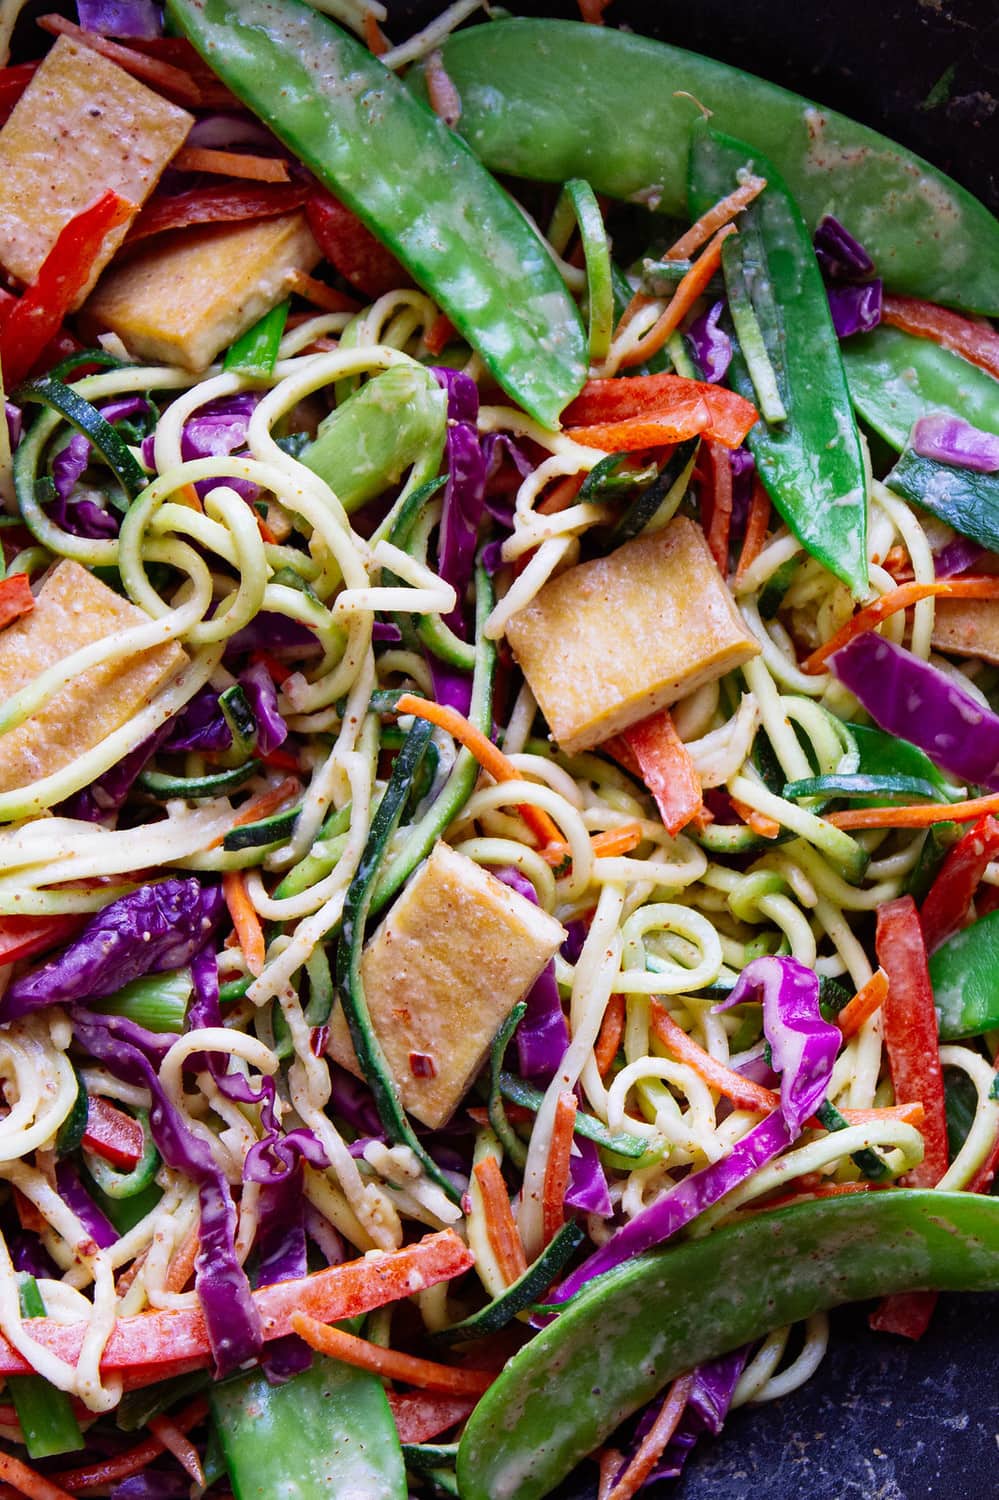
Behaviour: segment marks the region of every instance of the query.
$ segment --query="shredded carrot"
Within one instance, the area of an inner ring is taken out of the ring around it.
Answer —
[[[728,224],[753,201],[766,186],[766,179],[755,176],[747,176],[740,186],[712,206],[671,246],[665,255],[667,260],[687,259],[723,227]]]
[[[15,1208],[21,1228],[26,1231],[38,1234],[44,1233],[50,1226],[44,1216],[34,1203],[15,1186],[13,1190]]]
[[[578,1105],[574,1092],[560,1092],[556,1108],[548,1157],[544,1175],[542,1209],[544,1244],[548,1243],[557,1233],[564,1221],[564,1201],[570,1178],[570,1161],[575,1121]]]
[[[390,44],[380,27],[374,14],[370,11],[366,11],[363,20],[363,31],[364,41],[373,55],[377,57],[383,56],[389,49]]]
[[[72,1491],[85,1491],[104,1488],[145,1470],[151,1461],[164,1451],[166,1445],[158,1435],[154,1435],[133,1448],[93,1464],[59,1472],[51,1476]],[[207,1398],[198,1397],[171,1419],[171,1425],[179,1434],[184,1434],[203,1420],[208,1412]],[[51,1492],[24,1491],[35,1500],[64,1500],[64,1491],[53,1486]]]
[[[719,230],[678,285],[668,305],[656,323],[620,361],[620,368],[629,368],[645,362],[661,349],[704,291],[719,265],[724,240],[736,232],[734,225],[728,224]],[[643,294],[638,294],[622,317],[622,326],[626,327],[640,306],[646,305],[650,299]]]
[[[619,1477],[607,1494],[607,1500],[631,1500],[643,1486],[676,1430],[685,1410],[693,1387],[694,1377],[691,1372],[675,1380],[671,1385],[661,1408],[624,1473]]]
[[[197,1486],[203,1489],[205,1485],[205,1476],[197,1449],[169,1416],[164,1413],[150,1419],[148,1423],[149,1430],[159,1439],[166,1451],[170,1452]]]
[[[175,493],[179,502],[189,508],[203,514],[202,502],[194,483],[188,483],[179,487]]]
[[[730,797],[732,808],[758,836],[769,839],[774,839],[778,837],[781,831],[781,824],[774,819],[736,798]]]
[[[874,1013],[881,1007],[888,990],[888,977],[882,968],[878,968],[867,982],[861,987],[836,1018],[836,1022],[845,1040],[855,1034]]]
[[[633,850],[644,837],[641,824],[636,821],[591,836],[591,848],[595,858],[621,856]],[[558,842],[553,842],[540,851],[545,861],[555,867],[571,857],[570,846],[559,838]]]
[[[293,268],[285,274],[285,283],[288,290],[302,297],[324,311],[334,313],[346,312],[353,313],[359,309],[359,304],[354,298],[329,286],[322,281],[297,268]]]
[[[707,447],[712,473],[712,488],[710,500],[710,520],[706,528],[706,540],[717,567],[724,577],[728,572],[728,557],[733,505],[733,485],[731,463],[728,451],[721,444],[707,443]]]
[[[999,578],[973,576],[952,578],[923,583],[914,581],[902,584],[862,609],[802,663],[802,670],[808,673],[817,673],[823,670],[827,659],[858,635],[868,632],[890,616],[926,598],[939,597],[982,599],[999,599]]]
[[[48,14],[38,18],[37,24],[44,30],[54,35],[64,34],[115,62],[127,72],[191,104],[201,104],[202,92],[190,75],[181,68],[88,31],[58,14]]]
[[[209,148],[182,147],[171,161],[171,166],[181,171],[202,172],[266,182],[289,182],[290,178],[286,162],[282,159]]]
[[[559,513],[570,507],[578,494],[585,476],[580,474],[567,476],[554,485],[545,497],[534,509],[537,514],[551,515]]]
[[[907,547],[901,544],[894,544],[883,559],[882,565],[898,582],[898,575],[903,572],[908,572],[911,576],[911,560]]]
[[[610,997],[604,1013],[599,1034],[594,1048],[594,1052],[597,1068],[602,1079],[607,1074],[619,1050],[624,1029],[626,1009],[625,998],[621,993],[614,993]]]
[[[164,1283],[164,1289],[171,1293],[181,1293],[187,1285],[193,1273],[194,1265],[200,1245],[200,1222],[197,1219],[171,1260]]]
[[[987,814],[999,814],[999,793],[954,803],[854,808],[824,815],[825,821],[843,830],[865,829],[870,828],[927,827],[944,822],[964,823],[974,821]]]
[[[482,1197],[487,1237],[507,1285],[512,1284],[526,1270],[526,1258],[519,1232],[514,1219],[506,1186],[496,1156],[488,1155],[475,1165],[474,1172]]]
[[[323,1323],[301,1312],[293,1312],[290,1319],[293,1331],[300,1335],[310,1347],[354,1367],[370,1371],[382,1377],[402,1381],[411,1385],[455,1395],[479,1395],[486,1391],[496,1377],[492,1372],[479,1369],[456,1368],[391,1349],[384,1348],[343,1330]]]
[[[744,539],[734,579],[735,585],[739,584],[751,565],[762,552],[771,519],[771,505],[769,496],[759,479],[754,480]]]
[[[301,767],[297,758],[293,753],[279,747],[267,752],[258,752],[259,758],[267,767],[300,773]]]
[[[0,1451],[0,1478],[9,1482],[19,1494],[29,1497],[29,1500],[74,1500],[68,1492],[17,1459]]]
[[[436,357],[443,351],[456,335],[456,331],[451,321],[445,313],[439,313],[424,335],[424,343],[429,353]]]
[[[497,783],[524,779],[500,749],[455,709],[405,693],[397,701],[398,714],[411,714],[425,719],[448,732],[469,750],[482,767]],[[530,804],[522,804],[518,810],[543,847],[554,842],[565,848],[560,831],[544,809]]]
[[[261,923],[248,894],[244,872],[240,870],[230,870],[223,873],[222,881],[224,897],[248,968],[255,977],[263,970],[266,948]]]

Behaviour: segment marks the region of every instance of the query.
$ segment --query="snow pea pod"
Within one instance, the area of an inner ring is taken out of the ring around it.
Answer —
[[[476,26],[453,34],[442,48],[446,68],[462,99],[461,131],[481,160],[494,171],[555,182],[584,177],[596,191],[681,217],[687,210],[686,171],[691,129],[697,113],[689,94],[711,110],[717,128],[746,136],[776,164],[788,182],[812,229],[824,213],[833,213],[864,243],[890,286],[922,297],[978,312],[999,313],[999,226],[984,206],[951,179],[903,147],[844,116],[720,62],[621,31],[556,20],[521,19]]]
[[[767,187],[740,217],[739,233],[726,240],[721,261],[731,304],[749,306],[754,314],[775,378],[784,415],[778,423],[758,421],[747,438],[761,480],[778,510],[805,547],[859,596],[867,588],[866,483],[860,442],[827,298],[807,230],[791,194],[772,164],[743,142],[709,128],[695,130],[690,159],[691,212],[699,215],[737,186],[737,173],[746,167],[767,179]],[[756,399],[747,361],[735,350],[729,372],[732,385],[746,398]]]
[[[459,1446],[457,1473],[463,1500],[541,1500],[628,1415],[647,1402],[674,1377],[787,1324],[836,1305],[916,1288],[979,1291],[999,1287],[999,1200],[969,1194],[895,1189],[876,1194],[812,1202],[754,1217],[678,1247],[639,1258],[593,1282],[509,1362],[471,1416]]]
[[[941,1039],[950,1041],[980,1035],[999,1026],[999,987],[996,983],[997,961],[999,957],[999,911],[989,913],[957,933],[941,945],[930,958],[929,969]]]
[[[930,512],[962,534],[990,549],[999,548],[999,474],[981,473],[940,463],[917,453],[907,446],[884,481],[887,487]]]
[[[521,213],[464,144],[355,38],[300,0],[169,0],[168,15],[228,86],[392,250],[414,279],[435,299],[511,396],[544,425],[556,428],[562,407],[580,390],[586,373],[586,339],[578,313],[549,253]]]
[[[885,324],[870,333],[853,336],[842,344],[842,355],[852,399],[861,418],[898,452],[905,447],[913,422],[933,411],[945,410],[986,431],[999,435],[999,381],[946,348]]]

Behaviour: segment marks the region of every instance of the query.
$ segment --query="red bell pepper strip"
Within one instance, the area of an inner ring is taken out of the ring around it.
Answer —
[[[701,433],[731,449],[740,445],[759,416],[750,401],[724,388],[667,373],[591,380],[563,412],[563,425],[571,429],[578,427],[591,432],[603,431],[607,441],[597,441],[573,431],[574,438],[615,452],[676,442]]]
[[[193,189],[183,193],[152,198],[129,229],[128,244],[171,230],[193,226],[277,217],[301,207],[305,203],[308,189],[302,184],[277,185],[245,184]]]
[[[153,38],[129,38],[128,51],[168,63],[188,76],[198,90],[201,108],[208,110],[224,110],[239,111],[243,109],[242,104],[210,69],[186,38],[164,36]]]
[[[948,1168],[948,1150],[942,1069],[939,1056],[938,1029],[919,914],[911,896],[904,896],[882,906],[878,911],[875,944],[879,964],[888,976],[889,986],[882,1010],[886,1048],[896,1102],[920,1101],[926,1110],[923,1125],[924,1159],[905,1176],[908,1187],[933,1188]],[[918,1340],[928,1325],[936,1298],[936,1293],[907,1293],[885,1298],[870,1317],[871,1327],[878,1331],[890,1331]]]
[[[920,917],[927,952],[931,953],[962,926],[987,866],[999,853],[999,820],[989,815],[982,818],[948,853],[922,905]]]
[[[34,607],[34,597],[31,591],[28,575],[23,573],[16,573],[0,580],[0,630],[31,611]]]
[[[702,502],[702,523],[710,551],[719,570],[725,577],[728,572],[729,541],[733,510],[733,481],[731,463],[728,453],[723,445],[709,442],[707,446],[711,478],[710,488],[705,484]]]
[[[88,1116],[82,1140],[83,1147],[116,1167],[133,1170],[143,1157],[144,1137],[141,1124],[130,1115],[117,1108],[109,1100],[93,1094],[88,1100]]]
[[[438,1436],[468,1416],[476,1403],[474,1397],[451,1396],[423,1390],[401,1392],[388,1391],[387,1395],[396,1425],[400,1442],[409,1444],[424,1443]]]
[[[445,1230],[428,1236],[395,1252],[372,1254],[300,1278],[260,1288],[252,1294],[261,1318],[264,1339],[269,1341],[291,1332],[291,1314],[298,1311],[328,1323],[342,1320],[411,1295],[415,1283],[425,1288],[461,1274],[474,1264],[474,1257],[453,1230]],[[119,1319],[108,1341],[100,1364],[103,1372],[127,1370],[137,1365],[147,1368],[196,1359],[211,1359],[205,1319],[200,1308],[156,1311]],[[86,1325],[59,1323],[49,1318],[37,1318],[26,1325],[33,1338],[69,1363],[78,1360]],[[0,1376],[32,1373],[29,1363],[0,1336]]]
[[[83,28],[59,14],[49,14],[38,18],[38,26],[53,35],[64,34],[113,61],[126,71],[187,104],[199,105],[204,103],[201,92],[196,83],[181,69]]]
[[[4,123],[33,77],[39,64],[35,62],[27,62],[0,69],[0,124]]]
[[[72,936],[87,920],[87,915],[73,915],[41,916],[0,915],[0,965],[7,965],[49,950]]]
[[[325,259],[349,282],[368,297],[376,298],[388,292],[413,283],[389,250],[381,244],[353,212],[327,192],[317,188],[310,193],[306,206],[310,227]]]
[[[674,836],[700,814],[703,806],[701,785],[688,751],[677,733],[668,710],[664,709],[626,730],[611,740],[603,747],[627,769],[640,777],[654,798],[666,830]]]
[[[985,320],[977,321],[931,303],[907,296],[888,294],[883,301],[882,320],[908,333],[931,340],[951,350],[999,379],[999,334]]]
[[[28,287],[8,314],[0,331],[0,365],[8,388],[14,387],[29,373],[90,277],[94,262],[108,234],[133,214],[135,206],[108,189],[92,204],[68,222],[61,231],[32,284]]]

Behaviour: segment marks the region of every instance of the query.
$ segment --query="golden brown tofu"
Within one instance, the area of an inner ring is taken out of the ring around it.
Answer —
[[[0,132],[0,260],[8,272],[27,283],[32,281],[65,225],[109,188],[134,205],[136,213],[152,191],[166,165],[185,140],[193,117],[132,77],[117,64],[66,36],[59,36]],[[96,260],[92,276],[74,304],[84,299],[127,232],[130,219],[107,235]]]
[[[89,325],[118,333],[130,353],[137,358],[178,364],[192,371],[204,370],[215,356],[287,295],[286,275],[293,270],[310,271],[321,257],[303,212],[264,221],[218,225],[161,236],[126,262],[109,270],[91,297],[84,312]]]
[[[512,1007],[523,997],[559,947],[565,935],[560,923],[462,854],[440,841],[364,949],[361,971],[372,1022],[407,1111],[432,1129],[449,1119],[484,1060],[493,1037]],[[341,1007],[332,1016],[328,1052],[339,1064],[360,1073]]]
[[[57,692],[34,716],[0,737],[0,791],[23,787],[62,768],[105,738],[149,702],[170,677],[188,663],[187,655],[176,642],[170,641],[139,654],[89,669]],[[93,642],[148,621],[148,615],[112,591],[76,562],[63,560],[48,577],[37,596],[33,611],[0,632],[0,702],[8,699],[45,670]]]
[[[590,748],[757,655],[760,648],[744,626],[698,525],[680,516],[662,530],[634,538],[605,557],[577,565],[548,582],[525,608],[512,617],[506,629],[512,648],[558,744],[569,754]]]
[[[932,644],[934,649],[982,659],[999,665],[999,600],[955,600],[939,599],[936,603]]]

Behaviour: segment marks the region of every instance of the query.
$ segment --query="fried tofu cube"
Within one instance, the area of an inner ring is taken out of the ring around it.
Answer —
[[[87,669],[58,691],[30,719],[0,736],[0,791],[14,790],[54,773],[98,744],[148,703],[171,676],[187,664],[188,656],[175,641],[167,641],[146,651]],[[34,610],[0,632],[0,700],[4,702],[42,673],[85,646],[148,621],[148,615],[114,592],[78,563],[64,559],[48,577],[36,597]]]
[[[32,282],[64,226],[109,188],[134,206],[136,214],[187,135],[194,118],[125,72],[120,66],[80,43],[60,35],[0,132],[0,261],[9,273],[26,283]],[[92,275],[74,305],[80,305],[128,231],[130,219],[108,234],[95,261]]]
[[[935,609],[932,645],[937,650],[978,658],[999,665],[999,600],[937,599]]]
[[[263,221],[211,226],[163,235],[122,264],[111,268],[89,300],[83,315],[91,326],[116,332],[134,358],[174,363],[195,372],[205,369],[216,356],[287,295],[287,274],[293,270],[310,271],[321,255],[302,212]]]
[[[439,841],[363,951],[361,972],[372,1023],[407,1111],[429,1128],[439,1127],[451,1116],[484,1061],[494,1035],[515,1004],[525,995],[565,938],[564,928],[553,918],[464,855]],[[342,1008],[332,1016],[328,1052],[338,1063],[361,1076]]]
[[[546,583],[532,601],[509,620],[506,635],[557,743],[569,755],[592,747],[758,655],[760,648],[743,623],[698,525],[680,516],[663,529],[630,540],[605,557],[577,565]]]

